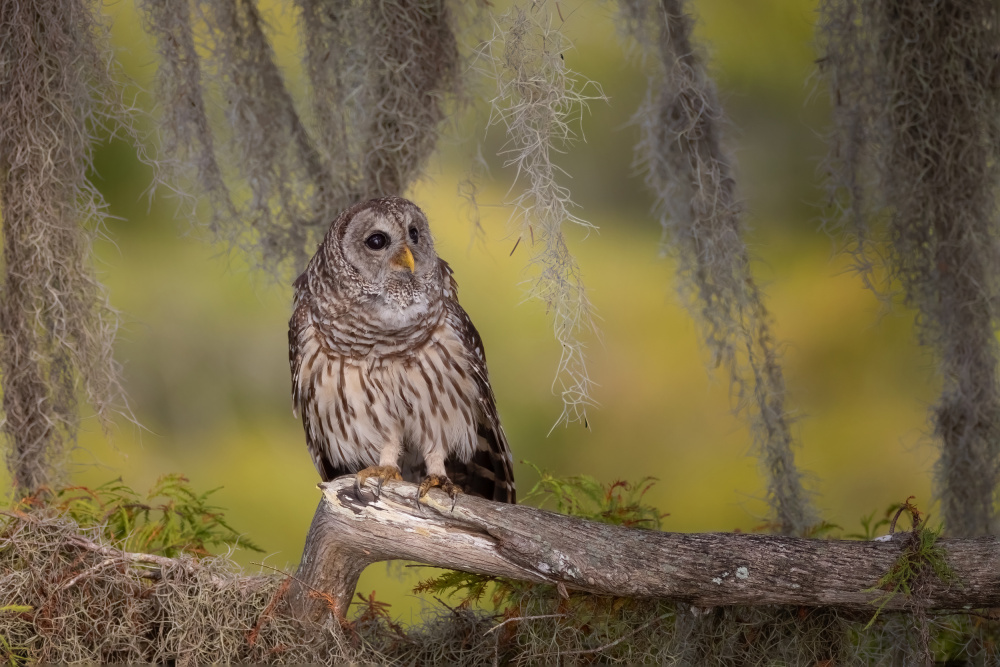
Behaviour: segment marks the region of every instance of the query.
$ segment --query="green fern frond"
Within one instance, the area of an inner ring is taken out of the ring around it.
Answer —
[[[47,505],[68,516],[82,527],[99,527],[107,540],[125,550],[159,554],[170,557],[184,553],[201,557],[209,555],[211,547],[238,545],[259,552],[263,550],[233,529],[225,519],[221,509],[211,504],[209,499],[219,488],[200,493],[193,490],[187,478],[179,474],[161,476],[146,494],[139,494],[119,479],[112,480],[94,488],[83,486],[70,486],[54,489],[44,489],[24,502],[33,505]]]
[[[584,475],[558,478],[530,462],[523,461],[539,474],[539,480],[528,493],[525,500],[534,500],[541,508],[550,502],[558,512],[614,525],[659,530],[666,514],[651,505],[643,503],[644,496],[658,480],[654,477],[645,477],[636,482],[617,480],[610,483],[601,483],[592,477]]]

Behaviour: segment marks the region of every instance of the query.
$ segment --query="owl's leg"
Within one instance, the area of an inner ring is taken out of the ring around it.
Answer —
[[[382,487],[386,481],[393,480],[401,481],[402,479],[398,465],[398,460],[402,450],[401,439],[397,438],[385,443],[380,453],[379,465],[366,468],[357,473],[355,483],[356,491],[360,496],[360,489],[369,478],[377,478],[376,497],[380,496]]]
[[[428,493],[431,488],[440,488],[450,496],[454,500],[458,495],[462,493],[462,489],[456,485],[445,475],[427,475],[421,483],[418,496],[422,498]]]
[[[376,493],[376,497],[380,496],[382,487],[386,481],[394,480],[401,481],[402,479],[399,468],[394,465],[383,466],[381,465],[366,468],[356,473],[355,490],[360,495],[360,489],[368,479],[377,478]]]
[[[462,493],[462,489],[451,481],[446,474],[444,462],[443,448],[436,447],[425,454],[425,458],[428,474],[420,484],[418,495],[418,500],[426,495],[431,488],[440,488],[452,498],[454,507],[454,503],[458,495]]]

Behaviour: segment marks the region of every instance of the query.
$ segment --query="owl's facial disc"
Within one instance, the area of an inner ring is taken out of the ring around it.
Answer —
[[[340,248],[344,258],[360,279],[357,288],[358,298],[375,307],[387,323],[403,325],[405,321],[417,318],[428,309],[430,303],[441,289],[438,263],[426,220],[419,208],[406,200],[372,200],[370,207],[359,210],[347,221],[342,230]]]

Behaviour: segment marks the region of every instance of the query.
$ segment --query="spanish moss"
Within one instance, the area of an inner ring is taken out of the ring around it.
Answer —
[[[936,480],[947,532],[956,536],[977,536],[997,531],[996,496],[1000,472],[1000,391],[996,332],[999,258],[998,241],[997,183],[1000,176],[1000,78],[997,74],[998,17],[996,4],[990,0],[911,3],[900,0],[875,4],[861,0],[826,0],[822,5],[819,34],[825,52],[821,61],[832,91],[834,128],[828,165],[831,204],[843,213],[838,220],[866,283],[885,297],[897,287],[903,304],[915,310],[919,339],[937,356],[943,391],[930,416],[941,447]]]
[[[700,325],[711,356],[711,366],[725,368],[729,374],[731,393],[740,409],[748,415],[758,457],[767,482],[767,495],[777,529],[784,534],[805,535],[816,522],[816,515],[795,464],[791,417],[785,405],[785,385],[770,316],[752,273],[750,255],[744,240],[744,213],[737,189],[732,158],[723,148],[724,113],[702,57],[691,39],[694,23],[682,0],[621,0],[622,20],[627,32],[642,49],[651,72],[647,98],[635,117],[642,136],[635,155],[655,200],[655,211],[659,214],[667,251],[677,258],[681,291]]]

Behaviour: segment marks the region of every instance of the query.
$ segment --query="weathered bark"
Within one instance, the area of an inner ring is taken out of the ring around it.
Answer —
[[[357,498],[353,476],[319,484],[324,493],[308,535],[301,565],[288,597],[294,615],[319,620],[330,608],[343,619],[362,569],[373,562],[391,559],[407,559],[437,566],[556,585],[599,595],[672,598],[700,606],[735,605],[793,605],[867,609],[882,592],[868,592],[898,559],[907,540],[877,541],[811,540],[781,536],[728,533],[686,534],[638,530],[598,523],[525,506],[514,506],[462,495],[455,502],[435,489],[418,505],[415,484],[388,482],[377,499],[368,485]],[[885,609],[968,609],[1000,606],[1000,540],[992,538],[938,540],[955,575],[950,582],[923,576],[912,597],[897,595],[886,603]],[[315,593],[330,594],[327,601]]]

